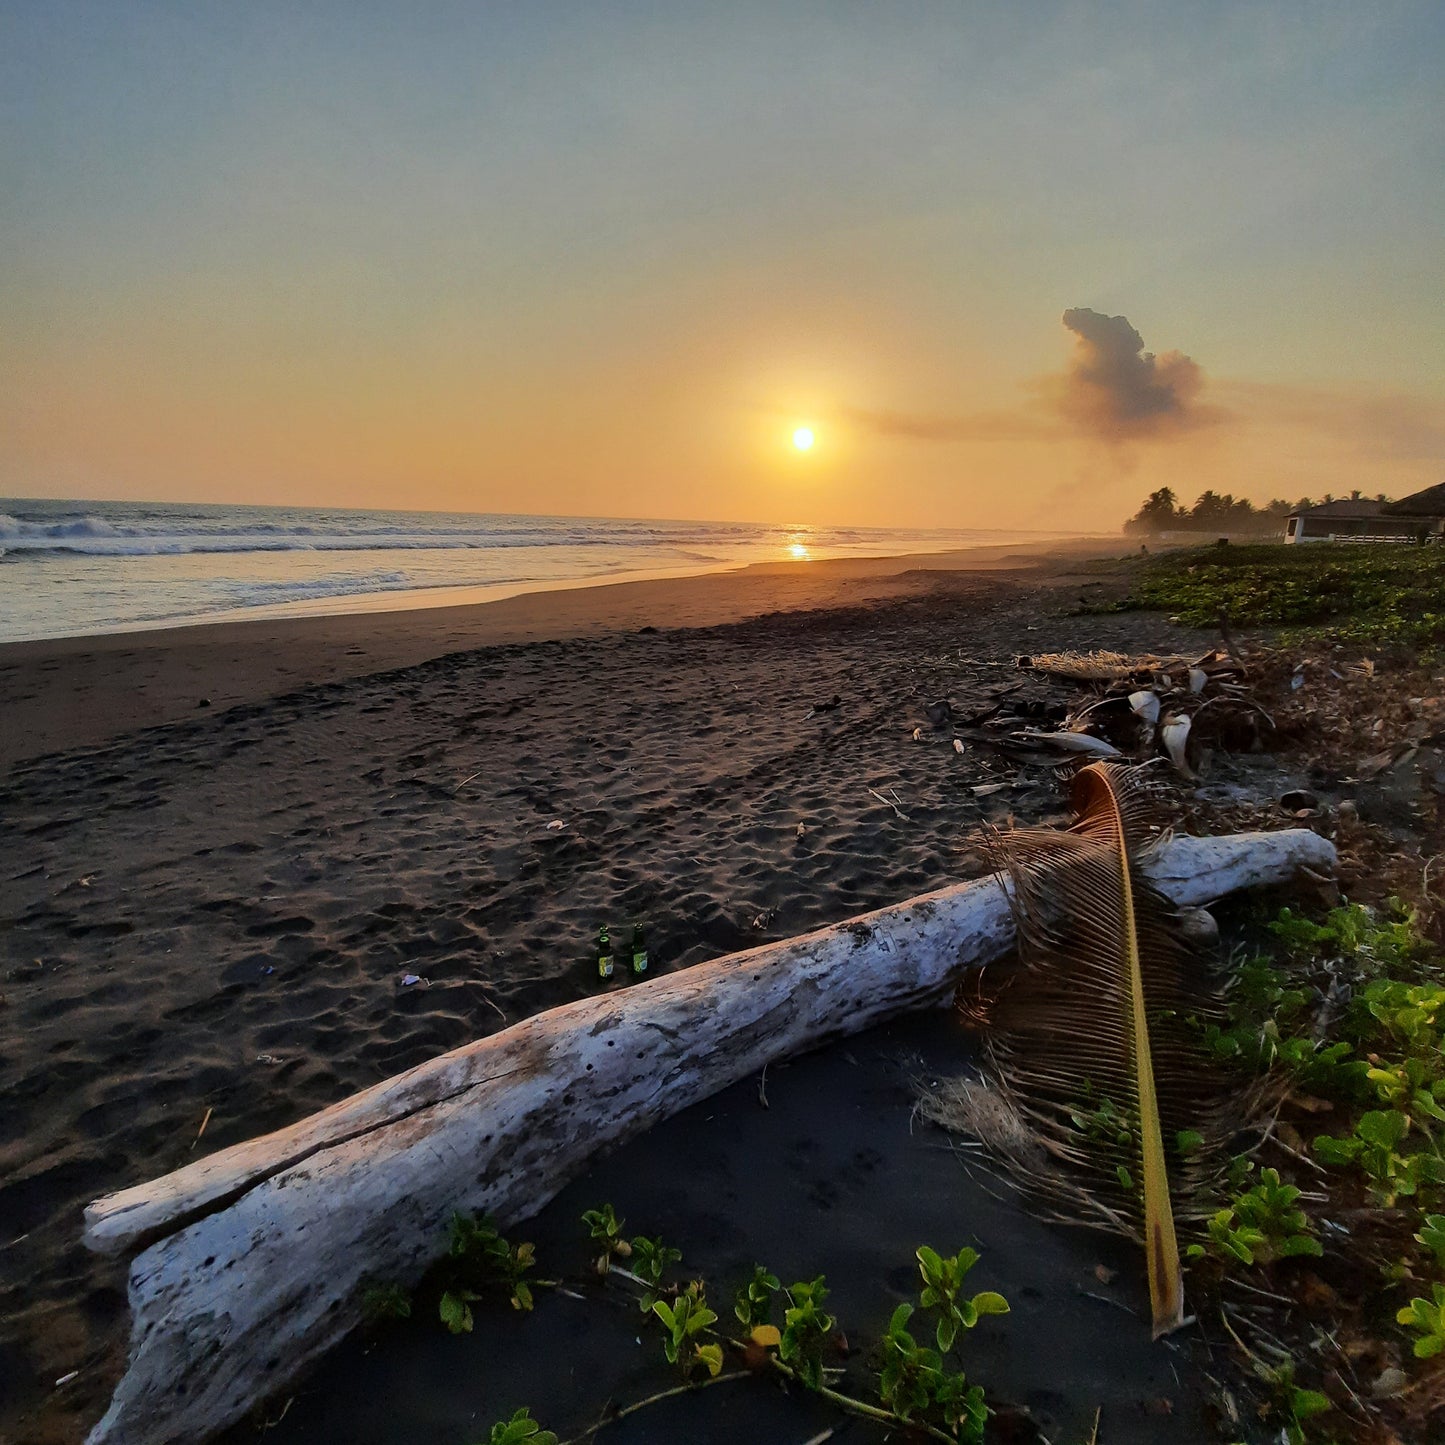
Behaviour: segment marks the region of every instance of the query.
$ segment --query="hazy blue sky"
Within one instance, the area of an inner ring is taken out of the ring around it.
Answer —
[[[44,4],[0,4],[0,492],[967,525],[1115,521],[1151,486],[1215,487],[1253,495],[1416,489],[1445,475],[1445,4],[677,4]],[[1163,425],[1120,425],[1119,378],[1060,317],[1072,307],[1128,318],[1148,352],[1184,352],[1198,368]],[[807,457],[787,445],[801,421],[819,436]]]

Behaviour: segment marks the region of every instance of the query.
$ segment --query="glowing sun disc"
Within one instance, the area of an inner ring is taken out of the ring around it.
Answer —
[[[815,437],[813,430],[806,426],[799,426],[792,435],[792,443],[797,450],[805,452],[811,449],[814,445]]]

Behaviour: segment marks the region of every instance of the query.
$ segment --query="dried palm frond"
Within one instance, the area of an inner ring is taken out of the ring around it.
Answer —
[[[1188,664],[1182,656],[1131,655],[1102,650],[1084,653],[1069,651],[1031,655],[1028,664],[1032,670],[1075,681],[1112,682],[1131,678],[1138,674],[1165,672]]]
[[[1233,1132],[1222,1083],[1201,1054],[1195,1021],[1216,1012],[1205,969],[1193,958],[1170,905],[1144,882],[1135,863],[1148,835],[1148,792],[1132,769],[1098,762],[1076,774],[1074,800],[1078,820],[1067,832],[1025,831],[997,835],[995,851],[1010,884],[1022,963],[988,1005],[985,1048],[1002,1102],[1031,1128],[1054,1168],[1038,1169],[1038,1150],[998,1150],[1028,1188],[1048,1194],[1086,1220],[1122,1229],[1145,1244],[1156,1337],[1183,1323],[1182,1279],[1174,1222],[1174,1194],[1190,1194],[1206,1180],[1211,1144],[1221,1146]],[[1174,1140],[1186,1128],[1203,1136],[1202,1159],[1180,1160]],[[1165,1157],[1177,1158],[1173,1191]]]

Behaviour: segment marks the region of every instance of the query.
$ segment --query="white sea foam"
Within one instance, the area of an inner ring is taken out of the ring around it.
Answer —
[[[621,575],[657,575],[793,557],[900,553],[1003,540],[1000,534],[577,518],[95,502],[0,500],[0,641],[88,633],[202,618],[241,609],[332,610],[354,597],[358,611],[375,595],[576,584]]]

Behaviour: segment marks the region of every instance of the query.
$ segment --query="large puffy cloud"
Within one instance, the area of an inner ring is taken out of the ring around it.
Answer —
[[[877,435],[922,442],[1055,441],[1081,436],[1110,443],[1164,438],[1222,420],[1225,413],[1200,401],[1204,373],[1192,359],[1178,351],[1157,355],[1145,351],[1142,337],[1125,316],[1107,316],[1087,308],[1065,310],[1061,322],[1076,338],[1075,354],[1067,371],[1030,379],[1023,384],[1028,400],[1008,410],[951,414],[921,414],[899,409],[842,407],[843,418]]]
[[[1077,337],[1076,353],[1068,372],[1061,378],[1053,398],[1060,412],[1083,432],[1106,441],[1121,441],[1166,435],[1214,420],[1215,415],[1197,404],[1203,380],[1201,370],[1193,360],[1178,351],[1157,355],[1145,351],[1142,337],[1124,316],[1108,316],[1085,307],[1065,310],[1061,323]]]

